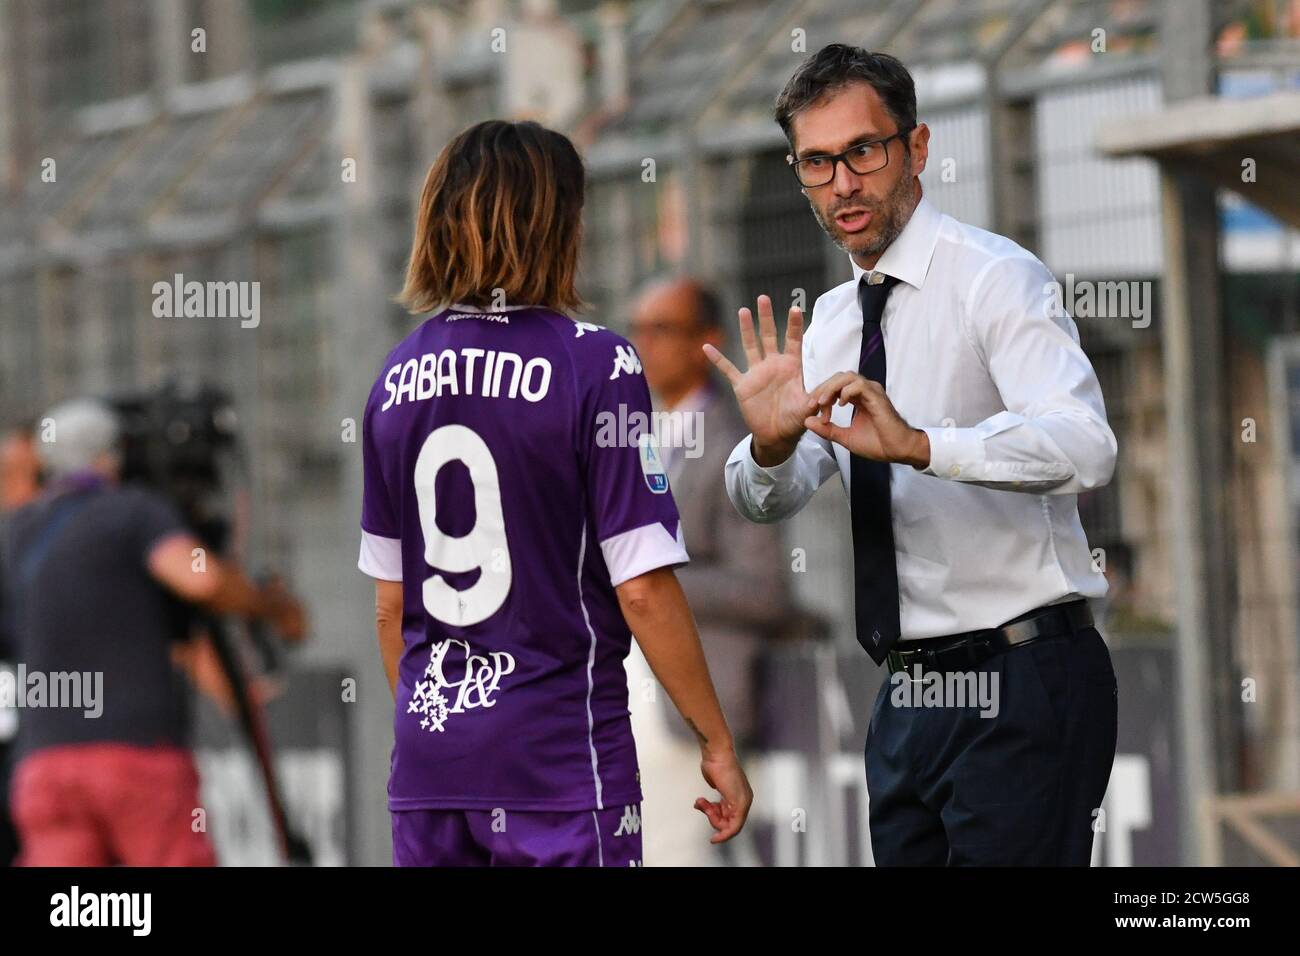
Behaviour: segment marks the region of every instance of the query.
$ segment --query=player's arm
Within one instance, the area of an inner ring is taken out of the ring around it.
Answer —
[[[714,802],[700,796],[694,806],[706,815],[716,831],[711,841],[718,844],[734,837],[743,827],[753,800],[752,791],[736,756],[733,739],[717,698],[691,612],[672,568],[661,567],[618,584],[616,590],[622,612],[656,678],[697,737],[701,750],[701,768],[706,781],[720,793],[721,800]]]
[[[383,380],[382,374],[373,387],[363,415],[362,443],[363,487],[360,548],[357,567],[375,580],[375,620],[376,634],[386,678],[395,699],[398,680],[398,666],[403,648],[402,623],[404,611],[403,582],[404,571],[398,497],[390,483],[384,467],[386,456],[377,439],[374,423],[378,397]]]
[[[388,682],[395,699],[398,674],[398,665],[403,647],[402,627],[403,605],[403,586],[401,581],[375,580],[376,606],[376,631],[383,665]]]
[[[627,434],[619,441],[608,441],[596,424],[603,419],[652,415],[649,391],[631,345],[611,332],[600,331],[573,339],[579,403],[575,437],[590,511],[588,516],[627,624],[639,643],[654,674],[700,740],[702,776],[721,796],[716,802],[700,797],[693,805],[710,819],[715,844],[733,837],[743,827],[753,795],[735,754],[733,741],[717,699],[691,613],[672,568],[688,562],[679,515],[657,456],[649,453],[639,435]]]

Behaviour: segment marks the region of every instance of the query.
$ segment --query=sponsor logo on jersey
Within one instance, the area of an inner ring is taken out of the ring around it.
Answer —
[[[668,478],[657,449],[657,443],[653,435],[643,434],[639,440],[639,451],[641,467],[648,487],[653,494],[665,494],[669,488]]]
[[[430,732],[443,732],[451,716],[493,706],[502,679],[514,671],[516,663],[512,655],[503,651],[475,654],[467,642],[448,638],[433,645],[430,652],[430,661],[424,672],[425,679],[417,682],[406,713],[420,715],[420,727]],[[458,679],[449,679],[448,672],[462,674]]]

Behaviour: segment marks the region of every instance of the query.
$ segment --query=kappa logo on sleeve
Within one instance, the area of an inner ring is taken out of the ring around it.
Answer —
[[[620,373],[636,374],[642,372],[642,365],[633,348],[629,346],[617,345],[615,353],[613,371],[608,379],[612,380],[616,379]]]
[[[641,467],[648,487],[654,494],[663,494],[667,492],[669,487],[668,478],[657,449],[657,444],[654,436],[650,434],[642,434],[639,439],[639,451]]]
[[[593,332],[602,330],[606,327],[597,324],[580,321],[575,321],[575,327],[576,329],[575,338],[580,338],[587,332]]]

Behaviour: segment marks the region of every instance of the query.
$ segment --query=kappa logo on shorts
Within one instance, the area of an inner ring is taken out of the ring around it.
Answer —
[[[639,834],[641,826],[641,819],[639,813],[639,805],[629,805],[624,807],[624,811],[618,827],[614,834],[615,837]]]
[[[508,652],[490,652],[486,656],[472,653],[469,643],[449,638],[433,645],[430,652],[430,661],[424,672],[425,680],[417,681],[406,713],[421,714],[420,727],[431,732],[442,732],[450,716],[479,708],[489,708],[495,705],[495,697],[502,679],[514,671],[517,662]],[[446,671],[457,661],[463,663],[463,675],[456,681],[449,680]]]
[[[657,450],[656,443],[654,436],[649,434],[642,434],[638,442],[641,467],[648,487],[654,494],[665,494],[669,488],[669,481],[660,456]]]
[[[634,374],[642,372],[642,366],[639,358],[631,346],[617,345],[615,354],[613,370],[609,379],[614,380],[622,373]]]

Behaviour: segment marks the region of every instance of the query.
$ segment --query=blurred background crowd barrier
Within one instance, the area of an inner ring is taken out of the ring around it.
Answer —
[[[387,778],[392,704],[376,654],[369,581],[355,570],[361,473],[358,417],[384,356],[414,322],[395,304],[422,176],[452,133],[485,117],[534,118],[572,135],[590,170],[581,289],[592,305],[583,318],[625,331],[635,291],[650,276],[688,269],[718,290],[726,315],[767,292],[782,312],[851,277],[848,259],[825,239],[791,177],[769,105],[800,59],[828,42],[850,42],[897,54],[917,77],[920,118],[933,130],[924,190],[945,213],[1015,238],[1055,271],[1100,380],[1121,453],[1113,482],[1079,500],[1088,539],[1112,586],[1102,628],[1113,650],[1121,694],[1119,749],[1094,854],[1097,864],[1300,863],[1300,646],[1297,641],[1300,476],[1300,2],[1289,0],[631,0],[0,0],[0,417],[28,420],[63,397],[147,388],[168,379],[210,382],[231,396],[247,453],[248,561],[283,570],[311,609],[315,640],[296,657],[270,714],[286,801],[320,864],[388,862]],[[882,677],[853,642],[850,555],[844,495],[826,488],[783,532],[791,593],[825,633],[782,641],[763,657],[751,860],[784,865],[866,862],[867,850],[862,748],[870,702]],[[274,861],[252,761],[222,720],[206,713],[199,755],[213,838],[223,863]],[[192,281],[258,289],[256,316],[230,308],[175,315],[163,286]]]

